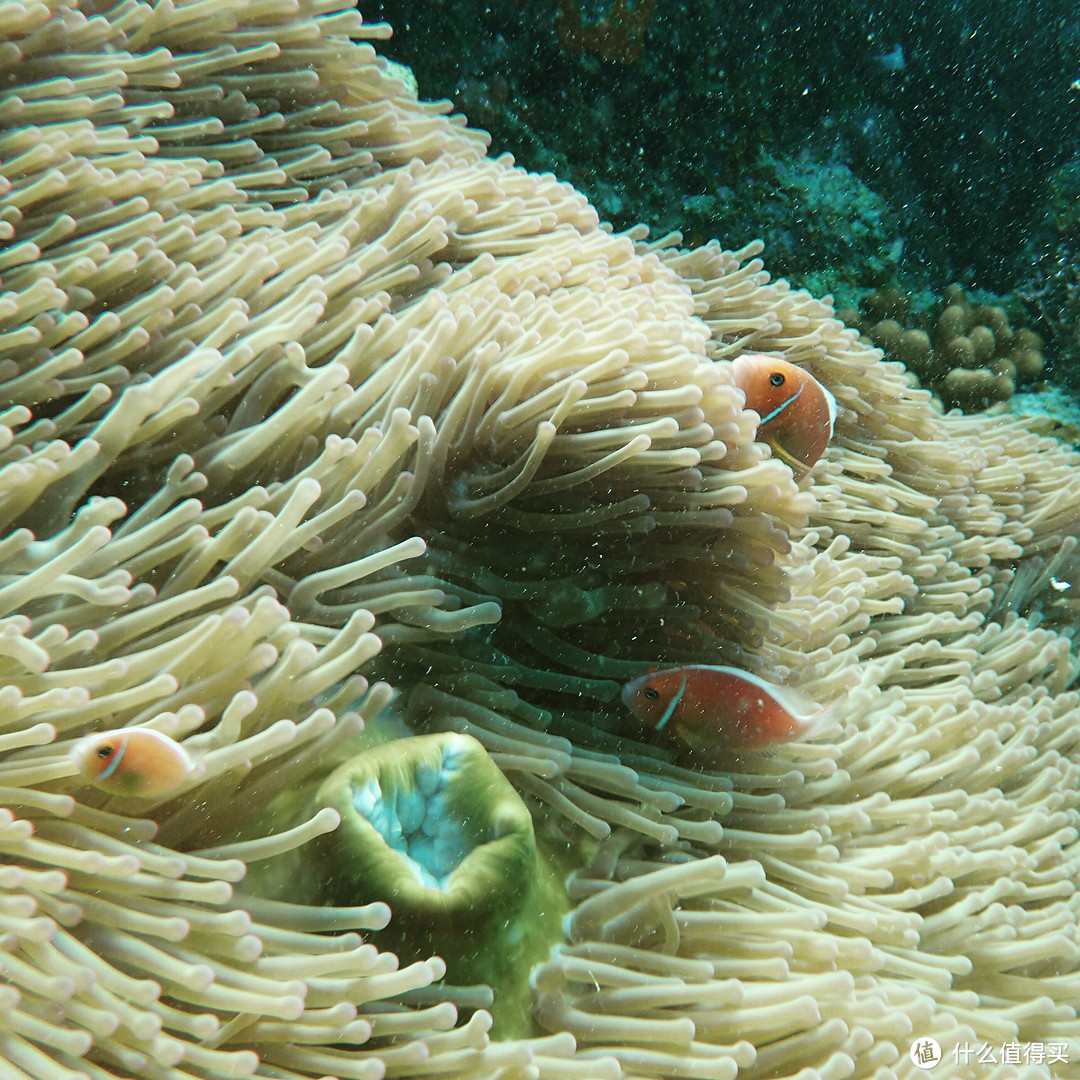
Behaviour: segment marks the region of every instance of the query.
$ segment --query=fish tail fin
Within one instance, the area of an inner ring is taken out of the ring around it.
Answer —
[[[837,698],[825,706],[811,712],[801,714],[799,718],[801,722],[799,737],[807,737],[812,736],[815,740],[840,738],[844,728],[844,718],[847,712],[848,693],[845,691]]]

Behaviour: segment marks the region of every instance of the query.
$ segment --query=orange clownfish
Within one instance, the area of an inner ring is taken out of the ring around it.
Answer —
[[[193,760],[179,742],[150,728],[129,728],[94,734],[79,741],[71,750],[71,755],[80,774],[94,786],[111,794],[128,796],[157,797],[179,789],[195,769]]]
[[[776,454],[798,474],[807,472],[823,455],[832,437],[837,411],[836,402],[831,393],[809,373],[781,358],[760,354],[746,354],[733,359],[734,382],[744,393],[747,408],[759,413],[760,421],[757,438],[768,443]]]
[[[627,683],[622,690],[622,701],[635,716],[658,731],[670,731],[689,745],[720,747],[733,750],[762,747],[800,737],[822,711],[795,691],[771,685],[753,674],[730,667],[691,665],[646,673]]]

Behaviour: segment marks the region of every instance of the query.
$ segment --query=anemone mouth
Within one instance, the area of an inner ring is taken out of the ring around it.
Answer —
[[[448,921],[520,907],[536,868],[536,849],[531,816],[522,801],[479,742],[470,736],[451,733],[399,739],[362,753],[339,768],[323,783],[322,797],[342,814],[342,826],[326,845],[334,891],[345,888],[392,904],[396,918]]]

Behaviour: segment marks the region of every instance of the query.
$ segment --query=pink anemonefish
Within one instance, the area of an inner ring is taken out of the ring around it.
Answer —
[[[93,785],[111,794],[128,796],[157,797],[179,789],[192,773],[195,764],[181,744],[167,736],[149,728],[129,728],[94,734],[79,741],[71,750],[71,755],[80,774]]]
[[[730,750],[756,748],[791,740],[805,733],[822,711],[796,691],[771,685],[755,675],[731,667],[693,665],[649,672],[628,682],[622,690],[622,701],[635,716],[658,731],[668,730],[691,746],[722,747]]]
[[[746,354],[733,359],[734,382],[744,393],[747,408],[759,413],[760,421],[757,438],[768,443],[776,454],[798,474],[807,472],[823,455],[832,437],[837,411],[836,403],[831,393],[808,372],[778,357],[761,354]]]

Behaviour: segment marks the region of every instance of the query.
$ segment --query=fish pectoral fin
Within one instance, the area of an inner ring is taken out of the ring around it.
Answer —
[[[662,730],[671,718],[686,690],[689,675],[684,675],[682,679],[678,690],[672,699],[664,713],[656,728],[657,731]]]
[[[767,442],[776,457],[789,467],[798,481],[808,474],[810,470],[806,464],[793,456],[775,439],[768,439]]]

